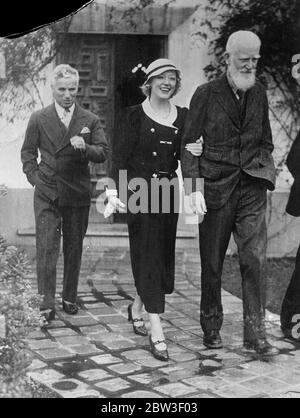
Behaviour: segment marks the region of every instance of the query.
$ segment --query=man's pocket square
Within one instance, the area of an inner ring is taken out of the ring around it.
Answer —
[[[89,128],[88,127],[84,127],[81,131],[80,133],[82,134],[86,134],[91,132]]]

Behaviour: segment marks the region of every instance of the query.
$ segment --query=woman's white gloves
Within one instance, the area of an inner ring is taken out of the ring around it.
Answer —
[[[104,217],[107,218],[117,210],[120,212],[125,212],[125,205],[117,196],[117,190],[111,190],[107,189],[106,191],[106,195],[108,199],[108,202],[105,209],[104,213]]]

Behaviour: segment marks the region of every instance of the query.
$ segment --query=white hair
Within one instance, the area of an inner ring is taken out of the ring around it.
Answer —
[[[54,85],[57,80],[61,78],[66,78],[75,77],[78,84],[79,82],[79,75],[78,71],[74,68],[67,64],[61,64],[57,66],[56,67],[53,72],[51,80],[51,85]]]
[[[241,30],[233,33],[229,36],[226,46],[226,53],[231,54],[235,52],[239,49],[239,47],[251,46],[260,48],[261,44],[261,41],[259,37],[254,33],[250,31],[245,31]]]

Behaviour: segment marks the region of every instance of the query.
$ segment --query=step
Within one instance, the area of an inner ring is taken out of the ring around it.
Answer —
[[[107,247],[128,246],[129,242],[128,229],[126,224],[89,224],[88,230],[85,238],[84,245],[92,247],[107,246]],[[196,231],[185,229],[181,229],[179,228],[177,232],[177,240],[176,245],[180,248],[186,248],[198,245],[198,235]],[[19,240],[18,244],[27,246],[35,245],[35,227],[29,228],[19,228],[17,232],[18,240]]]

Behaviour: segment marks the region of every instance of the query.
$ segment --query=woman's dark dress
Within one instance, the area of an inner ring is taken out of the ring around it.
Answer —
[[[131,264],[137,292],[144,304],[147,312],[152,313],[163,313],[165,305],[165,295],[173,292],[174,288],[175,266],[175,247],[179,202],[179,186],[177,176],[175,172],[178,166],[181,138],[187,109],[177,108],[178,116],[172,127],[159,124],[144,113],[142,106],[138,105],[127,109],[120,119],[117,128],[113,150],[111,173],[111,177],[118,185],[119,170],[127,170],[128,183],[132,178],[142,178],[147,181],[149,193],[149,213],[133,213],[130,209],[130,199],[133,193],[129,190],[127,220],[129,233]],[[172,180],[172,186],[170,196],[160,192],[158,202],[155,194],[151,194],[151,178],[156,180],[164,178]],[[151,213],[151,196],[159,207],[158,213]],[[170,204],[170,213],[163,213],[162,198]]]

